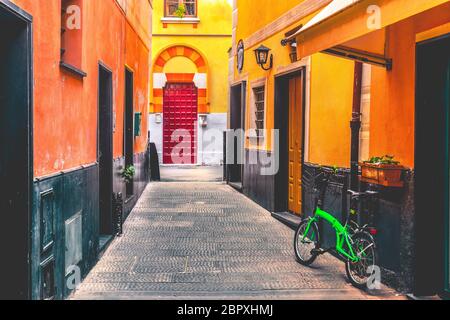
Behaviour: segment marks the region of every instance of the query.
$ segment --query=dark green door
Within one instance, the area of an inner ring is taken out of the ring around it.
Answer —
[[[444,288],[447,293],[450,293],[450,34],[448,37],[441,41],[441,47],[440,51],[443,52],[444,56],[442,68],[443,69],[442,84],[442,96],[441,98],[446,111],[446,133],[447,131],[446,140],[446,170],[445,175],[447,179],[446,188],[445,232],[445,281]]]
[[[445,288],[448,294],[450,291],[450,187],[447,190],[447,200],[448,208],[446,214],[446,279]],[[449,133],[450,131],[450,125],[449,120],[450,116],[450,49],[449,51],[450,43],[449,45],[450,40],[447,38],[447,53],[449,56],[447,56],[447,68],[446,83],[444,93],[445,104],[447,105],[447,127]],[[450,136],[448,136],[447,145],[448,146],[447,153],[447,160],[448,168],[450,168]],[[448,172],[448,185],[450,186],[450,172]]]
[[[450,225],[450,112],[449,100],[450,80],[450,34],[444,36],[419,43],[417,47],[416,90],[416,116],[415,187],[415,282],[414,294],[419,295],[430,295],[439,294],[450,290],[450,239],[449,235]]]
[[[32,122],[32,66],[31,59],[32,49],[31,16],[24,12],[8,1],[0,1],[0,65],[0,179],[1,183],[0,208],[1,219],[0,248],[2,259],[0,265],[0,300],[21,299],[28,299],[30,295],[30,267],[29,263],[30,245],[31,197],[32,171],[32,145],[31,133],[33,127]]]

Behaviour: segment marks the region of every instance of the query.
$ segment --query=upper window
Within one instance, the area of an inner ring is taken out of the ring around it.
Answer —
[[[266,89],[264,85],[262,86],[258,86],[253,88],[253,94],[251,98],[252,99],[251,104],[251,117],[249,137],[252,138],[264,138],[265,121]]]
[[[266,87],[263,86],[259,87],[253,88],[254,102],[254,129],[256,129],[256,133],[257,137],[263,137],[264,135],[265,123],[265,88]]]
[[[68,71],[78,76],[84,77],[87,75],[82,71],[83,43],[82,21],[83,13],[83,0],[61,0],[61,38],[60,61],[60,65]]]
[[[168,17],[197,17],[197,0],[165,0],[165,16]]]

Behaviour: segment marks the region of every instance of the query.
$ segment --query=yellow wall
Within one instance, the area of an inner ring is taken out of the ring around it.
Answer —
[[[164,50],[172,46],[181,45],[185,45],[192,48],[200,53],[206,60],[208,67],[208,93],[211,113],[226,113],[228,100],[228,67],[227,63],[228,59],[228,51],[232,44],[231,40],[232,18],[232,8],[230,0],[199,0],[198,5],[198,17],[200,21],[195,29],[193,24],[168,23],[164,29],[164,0],[158,0],[153,2],[154,7],[153,16],[153,61],[155,61]],[[185,60],[177,58],[173,61],[168,61],[167,72],[176,73],[192,73],[192,67]],[[151,90],[151,100],[153,103],[153,90]],[[152,105],[149,110],[153,112]]]
[[[352,113],[354,62],[320,53],[312,56],[311,95],[310,122],[309,162],[325,165],[344,167],[348,167],[350,162],[350,148],[351,138],[350,122]]]
[[[197,68],[193,61],[185,57],[175,57],[168,61],[166,65],[164,67],[164,73],[177,73],[181,71],[182,69],[184,73],[195,73],[197,72]]]
[[[310,15],[300,21],[296,21],[278,32],[266,35],[263,41],[256,43],[252,46],[245,48],[244,68],[240,75],[237,71],[236,59],[234,59],[234,78],[233,82],[237,82],[241,80],[247,81],[247,88],[246,129],[250,128],[251,115],[250,96],[252,93],[251,87],[253,82],[266,78],[266,129],[270,131],[274,126],[274,89],[275,81],[274,77],[281,69],[291,65],[289,53],[291,49],[282,46],[280,42],[284,37],[285,33],[302,23],[305,23],[314,16]],[[261,1],[255,9],[253,1],[237,0],[237,15],[236,42],[241,39],[245,41],[247,38],[252,36],[285,13],[290,9],[298,5],[301,1],[290,0],[282,1]],[[271,53],[274,55],[274,67],[269,71],[264,71],[256,62],[253,50],[262,44],[272,49]],[[246,147],[270,150],[272,145],[271,135],[267,134],[264,145],[257,146],[247,139]]]
[[[309,125],[310,130],[307,138],[309,143],[309,158],[305,161],[322,165],[348,167],[350,162],[350,124],[352,108],[353,77],[354,63],[343,59],[322,54],[312,55],[310,67],[310,104],[309,108],[310,118],[305,120]],[[280,42],[286,33],[299,25],[304,24],[313,17],[317,11],[308,16],[287,26],[282,30],[274,34],[270,34],[261,41],[246,49],[244,69],[240,75],[237,71],[235,58],[234,65],[234,83],[243,80],[247,81],[247,106],[246,125],[247,129],[251,127],[251,112],[250,99],[252,82],[258,82],[261,78],[266,78],[266,129],[271,130],[274,126],[274,95],[275,75],[292,66],[289,55],[291,49],[282,46]],[[256,14],[252,1],[237,0],[238,22],[236,33],[236,41],[249,39],[262,30],[269,24],[302,2],[303,1],[262,1],[258,6]],[[256,63],[253,50],[261,44],[271,48],[274,56],[274,67],[269,71],[264,71]],[[266,138],[265,145],[258,147],[247,138],[246,148],[271,149],[272,142],[270,135]]]
[[[280,0],[282,1],[266,0],[253,1],[245,0],[236,0],[239,12],[238,13],[238,38],[245,38],[249,36],[285,13],[303,1],[295,0]]]
[[[244,80],[247,81],[247,90],[246,127],[247,129],[251,127],[250,123],[251,119],[250,96],[252,93],[251,87],[253,82],[257,82],[263,78],[267,78],[266,87],[266,130],[272,130],[274,126],[274,87],[275,83],[274,76],[278,68],[288,66],[291,64],[289,56],[289,48],[281,46],[280,41],[282,36],[288,29],[278,34],[273,35],[262,43],[273,50],[272,52],[274,56],[274,68],[269,71],[264,71],[256,62],[255,56],[253,51],[255,47],[250,48],[246,48],[244,59],[244,68],[241,74],[237,73],[236,58],[234,64],[235,76],[234,81]],[[264,148],[271,149],[271,138],[269,134],[266,140],[266,145],[261,147]],[[247,141],[247,147],[257,147],[255,146],[250,146],[249,141]]]
[[[386,11],[388,19],[383,20],[395,22],[396,14],[410,14],[413,9],[420,13],[392,24],[387,30],[386,55],[393,59],[393,69],[389,71],[379,67],[372,67],[370,99],[370,156],[380,156],[386,154],[392,154],[407,167],[414,168],[415,60],[415,44],[421,39],[448,32],[450,19],[450,2],[438,0],[426,2],[414,1],[414,8],[405,6],[405,0],[376,0],[380,3],[392,6]],[[350,122],[351,118],[354,66],[353,61],[322,54],[313,54],[311,58],[309,119],[308,154],[306,161],[323,165],[334,165],[348,167],[350,160]],[[254,1],[237,0],[237,21],[234,51],[238,40],[242,39],[246,45],[245,66],[242,73],[238,75],[235,58],[231,84],[246,80],[248,84],[247,99],[247,128],[250,128],[250,106],[251,83],[266,78],[266,129],[272,129],[274,117],[274,90],[275,76],[290,65],[288,49],[281,46],[280,41],[284,36],[285,32],[307,22],[317,11],[288,25],[275,33],[266,26],[278,27],[281,15],[288,19],[295,6],[310,1],[259,1],[256,9]],[[316,31],[326,28],[326,32],[312,45],[308,42],[300,43],[300,54],[304,48],[323,48],[324,42],[342,38],[342,28],[334,28],[348,21],[348,33],[352,31],[349,14],[342,14],[340,18],[332,19],[317,27]],[[262,43],[271,49],[274,56],[274,68],[269,71],[264,71],[256,64],[253,50]],[[370,48],[372,37],[361,38],[359,44]],[[270,149],[270,139],[267,139],[264,149]],[[404,10],[395,10],[393,5],[407,8]],[[247,140],[247,148],[257,148]],[[361,19],[366,19],[364,8]],[[430,10],[431,5],[437,6]]]
[[[192,24],[169,24],[166,29],[163,27],[162,18],[164,18],[164,0],[153,0],[153,29],[154,35],[165,34],[177,35],[182,34],[203,35],[207,34],[211,35],[215,35],[219,34],[224,35],[231,35],[231,27],[232,21],[231,17],[232,9],[232,0],[198,0],[198,17],[200,21],[197,28],[193,28]]]
[[[226,62],[228,59],[228,54],[227,52],[231,45],[231,37],[225,38],[193,37],[157,37],[153,38],[153,61],[157,58],[160,52],[173,45],[187,45],[195,49],[199,52],[206,58],[208,65],[208,85],[210,108],[211,113],[226,113],[228,102],[228,86],[227,82],[228,76],[228,67]],[[187,72],[182,68],[183,64],[180,64],[180,73],[190,72],[188,68]],[[174,66],[172,65],[170,70],[174,71]]]

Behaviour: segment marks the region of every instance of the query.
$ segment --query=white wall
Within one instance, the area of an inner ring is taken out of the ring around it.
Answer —
[[[223,133],[227,127],[227,113],[217,113],[215,114],[207,114],[207,127],[202,127],[200,121],[198,123],[198,165],[220,165],[223,161]],[[161,114],[161,123],[156,123],[157,114],[150,114],[149,117],[150,141],[155,144],[158,152],[160,163],[163,161],[163,115]]]

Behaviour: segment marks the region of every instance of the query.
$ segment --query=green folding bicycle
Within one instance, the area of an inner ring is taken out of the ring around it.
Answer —
[[[318,256],[329,252],[334,251],[346,261],[346,272],[350,281],[355,287],[362,288],[367,288],[377,262],[376,244],[373,236],[377,234],[377,230],[367,225],[361,227],[350,217],[357,214],[358,203],[361,199],[374,197],[378,193],[369,191],[361,193],[348,190],[351,199],[350,214],[348,214],[345,225],[329,213],[323,210],[323,206],[326,190],[331,178],[336,172],[328,172],[324,170],[315,178],[315,184],[319,192],[319,196],[316,202],[316,207],[314,216],[303,220],[297,229],[295,236],[294,244],[297,261],[303,265],[308,266],[312,264]],[[321,245],[321,240],[318,223],[321,220],[330,224],[336,233],[336,246],[329,249],[323,249]]]

